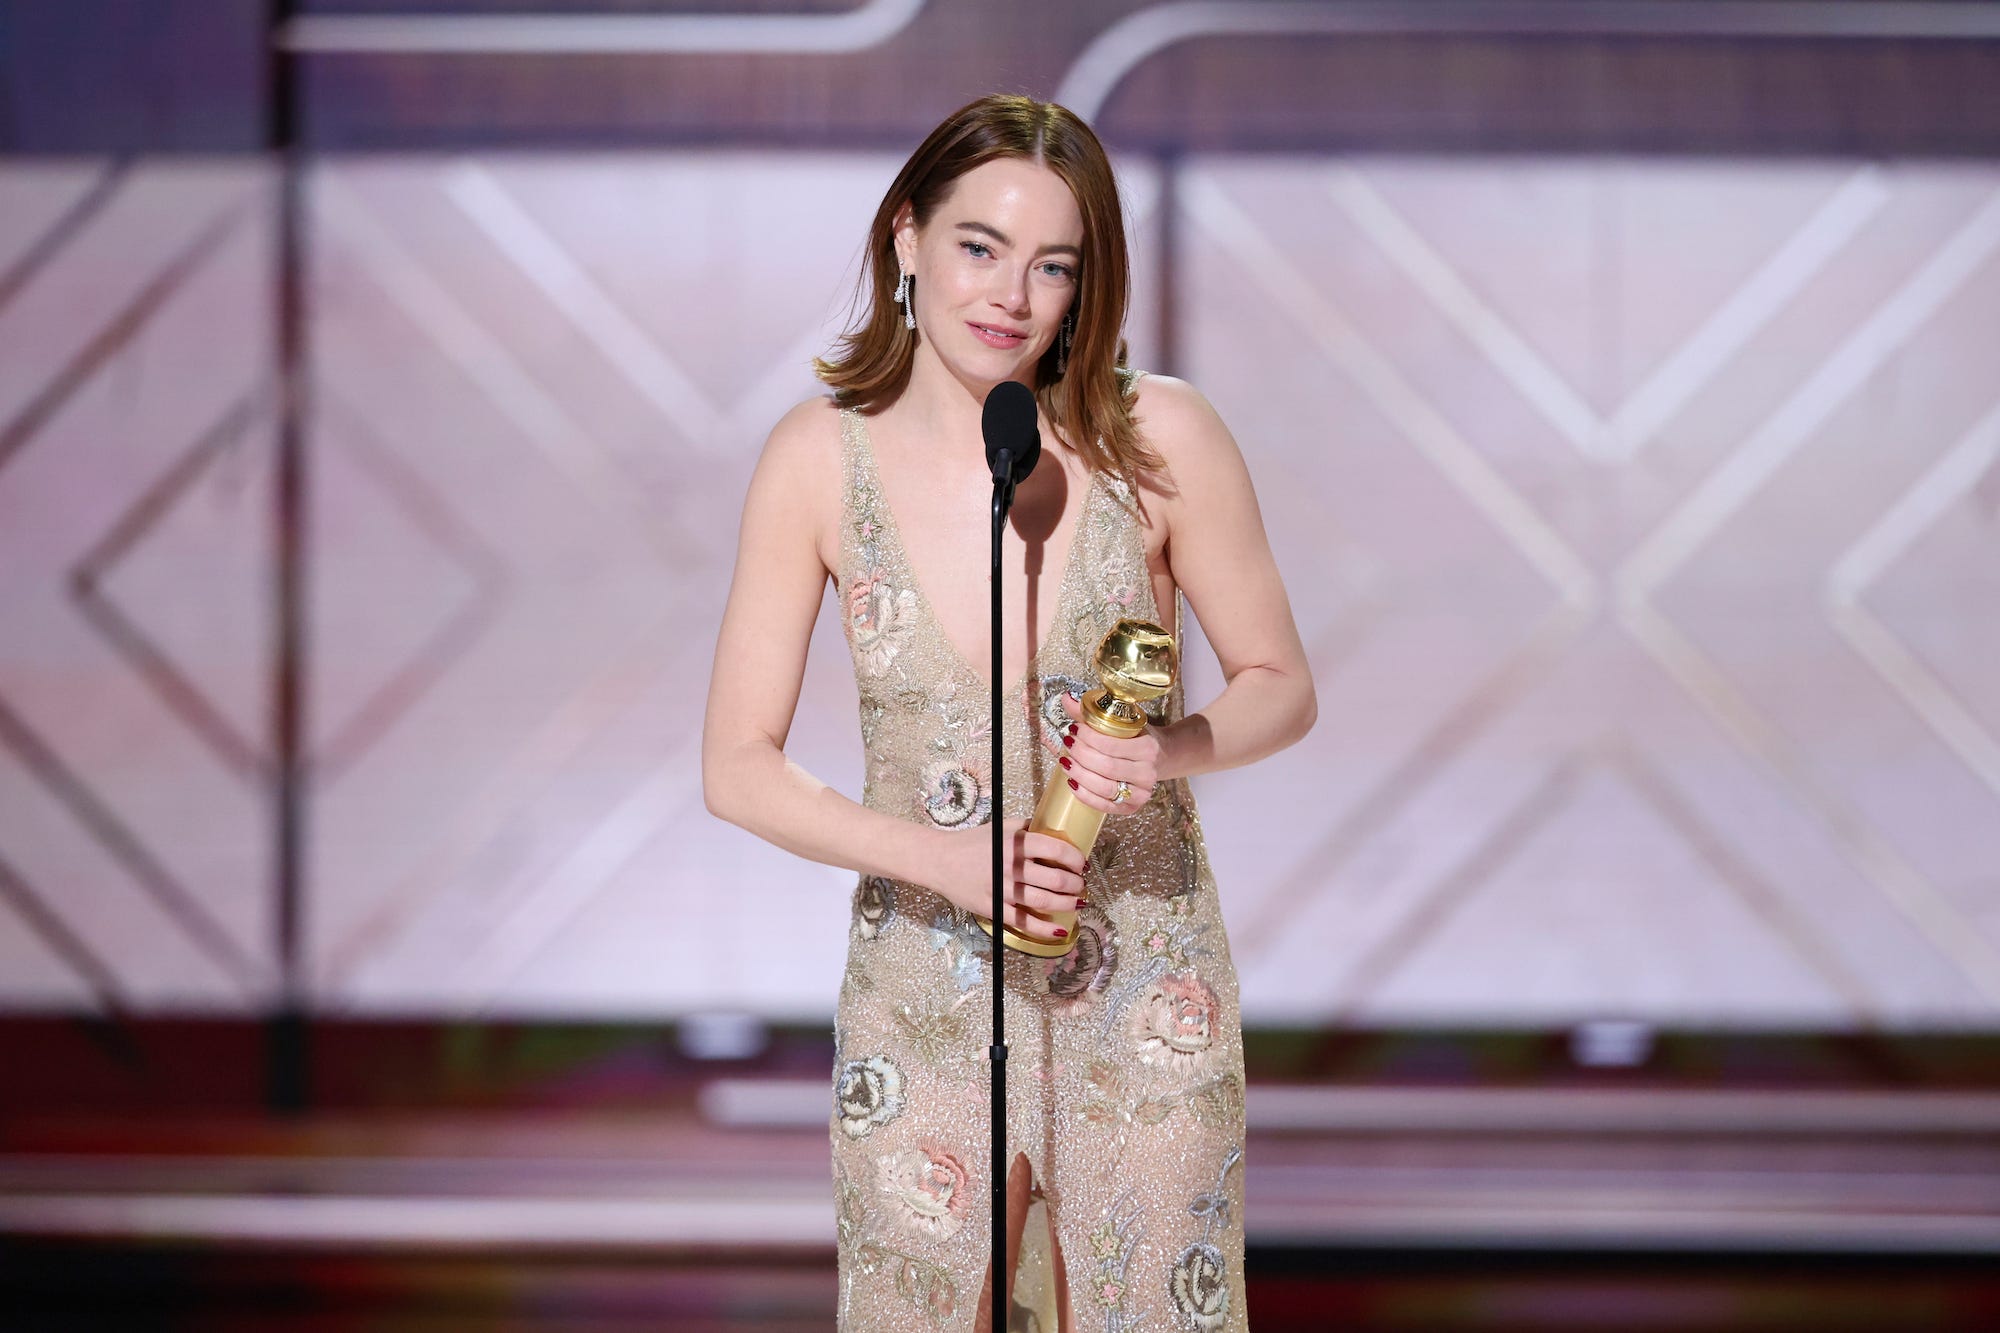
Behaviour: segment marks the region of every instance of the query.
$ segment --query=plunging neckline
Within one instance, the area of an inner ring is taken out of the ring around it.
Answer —
[[[884,491],[865,417],[858,409],[848,407],[845,411],[853,418],[868,480],[878,502],[884,531],[891,539],[916,602],[935,635],[961,671],[970,675],[982,688],[991,691],[992,685],[946,632],[910,556],[893,509]],[[1010,698],[1024,690],[1030,679],[1039,679],[1042,659],[1061,626],[1090,506],[1094,501],[1100,473],[1092,467],[1077,515],[1073,522],[1048,633],[1038,642],[1004,697]]]

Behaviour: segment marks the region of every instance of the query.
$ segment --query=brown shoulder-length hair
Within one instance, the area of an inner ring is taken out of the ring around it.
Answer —
[[[1083,251],[1072,309],[1075,321],[1066,372],[1057,372],[1058,352],[1054,341],[1038,363],[1034,387],[1044,413],[1093,468],[1136,480],[1140,473],[1164,470],[1163,459],[1141,440],[1132,418],[1122,330],[1128,301],[1129,263],[1120,201],[1109,159],[1092,129],[1065,107],[1019,95],[992,94],[962,107],[931,132],[899,171],[872,221],[856,296],[863,318],[843,335],[830,356],[814,360],[816,372],[842,403],[868,411],[894,402],[908,384],[917,334],[905,328],[895,293],[898,266],[894,249],[896,216],[907,202],[918,225],[927,223],[960,176],[990,160],[1013,157],[1042,163],[1064,181],[1077,202],[1083,225]]]

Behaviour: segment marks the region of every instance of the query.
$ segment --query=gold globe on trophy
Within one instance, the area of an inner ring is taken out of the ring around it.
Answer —
[[[1127,618],[1118,622],[1103,638],[1094,655],[1093,666],[1102,684],[1081,699],[1082,722],[1104,735],[1126,740],[1145,732],[1148,720],[1140,706],[1169,692],[1177,676],[1177,652],[1172,636],[1156,623]],[[1083,803],[1058,769],[1045,786],[1028,828],[1063,838],[1089,858],[1106,813]],[[1058,957],[1068,953],[1076,941],[1076,912],[1058,912],[1046,915],[1030,913],[1036,922],[1047,922],[1048,934],[1031,934],[1003,925],[1003,940],[1008,947],[1039,957]],[[980,916],[980,927],[990,935],[992,922]],[[1068,933],[1060,938],[1052,933],[1059,928]]]

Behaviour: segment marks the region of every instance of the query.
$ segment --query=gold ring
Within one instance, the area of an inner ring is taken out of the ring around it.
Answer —
[[[1125,802],[1131,793],[1131,785],[1127,782],[1121,781],[1113,798],[1113,804],[1121,804]]]

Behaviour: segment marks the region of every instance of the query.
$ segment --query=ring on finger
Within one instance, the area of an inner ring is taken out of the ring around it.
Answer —
[[[1114,804],[1124,804],[1131,794],[1131,786],[1129,782],[1121,781],[1118,785],[1116,792],[1112,799]]]

